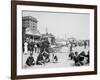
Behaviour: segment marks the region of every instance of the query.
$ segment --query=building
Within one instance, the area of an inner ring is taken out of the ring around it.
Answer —
[[[55,44],[55,36],[54,35],[50,33],[45,33],[47,34],[42,34],[41,39],[48,39],[48,40],[52,46],[53,45]]]
[[[30,39],[37,40],[39,39],[41,35],[38,29],[37,30],[37,26],[38,20],[37,19],[31,16],[25,16],[23,17],[22,18],[22,28],[23,32],[22,30],[23,35],[23,39],[26,40],[26,38]]]

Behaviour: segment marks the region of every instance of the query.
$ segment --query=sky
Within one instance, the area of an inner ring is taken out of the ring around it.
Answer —
[[[90,20],[90,16],[89,14],[75,13],[69,13],[65,12],[67,13],[55,12],[43,12],[43,11],[41,12],[37,11],[39,12],[33,11],[23,11],[22,14],[22,16],[30,16],[35,17],[38,21],[37,26],[38,26],[37,28],[39,29],[40,33],[45,33],[46,31],[46,27],[49,33],[51,33],[58,38],[68,38],[73,37],[77,39],[89,39],[90,33],[89,35],[90,31],[89,32],[90,24],[89,26],[90,22],[89,18]]]

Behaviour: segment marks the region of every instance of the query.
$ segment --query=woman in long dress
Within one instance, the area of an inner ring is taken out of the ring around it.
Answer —
[[[24,44],[24,53],[27,54],[28,52],[28,43],[26,41]]]

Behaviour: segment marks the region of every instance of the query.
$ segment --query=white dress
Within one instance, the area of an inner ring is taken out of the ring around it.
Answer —
[[[28,53],[28,43],[26,41],[24,44],[24,53]]]

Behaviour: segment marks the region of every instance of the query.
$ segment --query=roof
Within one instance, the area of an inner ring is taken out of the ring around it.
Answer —
[[[53,36],[50,32],[50,34],[42,34],[43,37],[54,37],[54,34]]]
[[[40,33],[38,29],[35,29],[31,27],[30,27],[26,29],[26,34],[33,35],[40,35]]]
[[[36,18],[31,16],[23,16],[22,19],[23,21],[28,20],[30,20],[37,23],[38,22]]]

